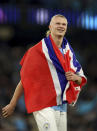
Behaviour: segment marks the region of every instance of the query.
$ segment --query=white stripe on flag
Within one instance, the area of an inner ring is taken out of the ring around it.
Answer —
[[[63,94],[63,101],[66,101],[67,100],[66,96],[66,92],[69,87],[70,83],[69,81],[66,85],[66,87]]]
[[[54,85],[56,93],[57,97],[56,95],[57,99],[56,97],[57,105],[62,104],[61,95],[62,92],[61,91],[60,83],[58,77],[56,70],[49,56],[47,47],[46,46],[44,39],[42,41],[42,45],[43,53],[44,53],[47,60],[48,64],[51,74]]]
[[[63,51],[65,55],[68,50],[70,51],[69,55],[71,58],[70,62],[70,66],[74,71],[77,70],[77,66],[76,68],[73,64],[73,53],[72,53],[70,48],[68,44],[69,43],[67,43],[66,47]]]

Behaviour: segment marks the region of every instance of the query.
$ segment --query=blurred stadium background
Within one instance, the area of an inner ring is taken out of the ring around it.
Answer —
[[[97,1],[93,0],[46,0],[16,0],[18,1],[10,0],[0,0],[0,110],[4,106],[9,103],[17,84],[20,78],[19,71],[20,71],[20,67],[19,63],[23,55],[27,49],[35,44],[39,41],[44,37],[45,37],[45,33],[48,28],[48,24],[52,16],[56,14],[63,14],[67,18],[69,23],[68,26],[68,30],[66,34],[66,37],[71,44],[75,52],[78,59],[83,67],[85,74],[88,78],[88,82],[86,86],[82,90],[80,94],[79,99],[75,107],[68,107],[68,131],[97,131],[97,73]],[[32,115],[27,115],[25,108],[24,100],[23,95],[18,103],[15,111],[13,115],[9,118],[0,120],[0,131],[37,131],[35,123]]]

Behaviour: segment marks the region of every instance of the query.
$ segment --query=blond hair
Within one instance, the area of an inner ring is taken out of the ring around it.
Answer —
[[[46,35],[47,38],[50,34],[52,32],[49,30],[47,30]]]
[[[56,17],[61,17],[67,20],[66,17],[60,14],[56,14],[58,15],[55,15],[51,18],[50,23],[51,25],[52,20]],[[46,37],[48,37],[50,35],[51,31],[49,30],[47,30],[46,33]]]

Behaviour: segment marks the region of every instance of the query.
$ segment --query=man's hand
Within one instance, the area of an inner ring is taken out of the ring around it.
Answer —
[[[9,116],[13,113],[16,106],[17,102],[21,96],[23,92],[23,89],[21,81],[20,81],[17,86],[15,90],[14,94],[10,102],[10,104],[9,104],[3,108],[2,109],[2,116],[5,118]]]
[[[65,73],[66,79],[69,81],[73,81],[77,84],[80,85],[82,80],[82,78],[76,74],[70,71],[69,71]]]
[[[3,108],[2,109],[2,117],[6,118],[7,117],[9,116],[14,112],[15,106],[11,105],[13,104],[9,104]]]

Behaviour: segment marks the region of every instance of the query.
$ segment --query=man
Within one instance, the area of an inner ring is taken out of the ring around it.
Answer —
[[[39,129],[39,131],[47,131],[45,130],[54,131],[67,131],[67,103],[71,104],[75,103],[78,97],[81,88],[86,82],[86,78],[83,73],[82,69],[78,61],[77,61],[73,50],[64,36],[67,30],[67,19],[62,15],[54,15],[50,21],[49,30],[47,34],[48,36],[40,41],[40,42],[33,47],[28,50],[22,59],[20,63],[22,66],[20,74],[21,75],[21,79],[18,85],[17,86],[13,96],[9,104],[2,109],[2,113],[3,117],[7,117],[12,114],[15,108],[17,102],[24,90],[25,102],[28,114],[33,112],[33,113]]]

